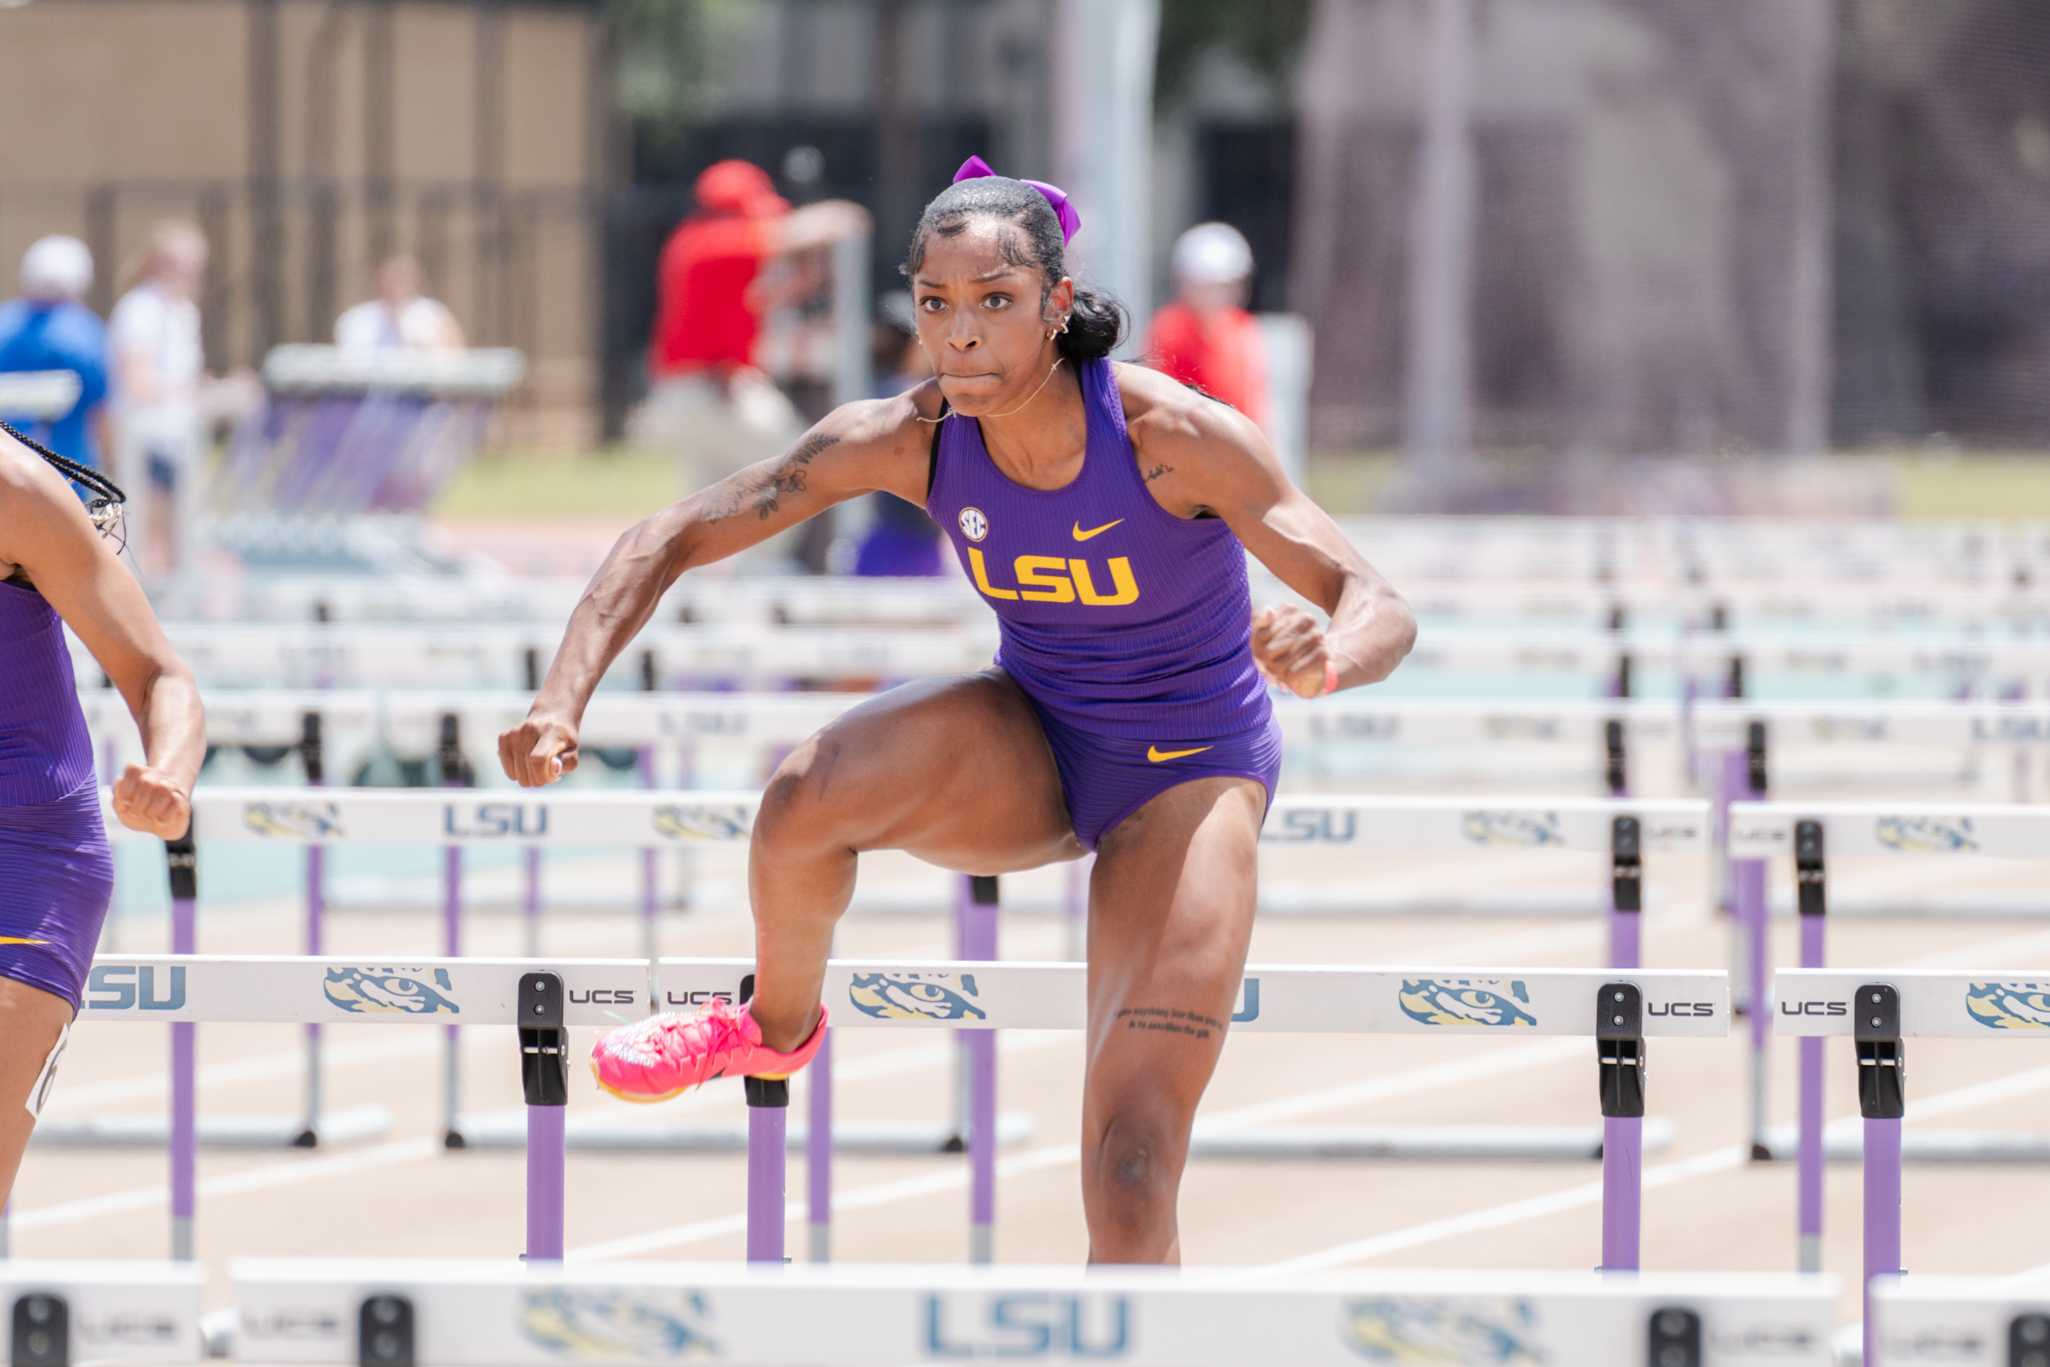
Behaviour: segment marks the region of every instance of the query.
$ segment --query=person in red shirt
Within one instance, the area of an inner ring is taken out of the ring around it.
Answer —
[[[805,425],[791,402],[754,363],[766,316],[820,286],[815,272],[775,269],[788,259],[869,230],[867,211],[848,201],[827,201],[792,210],[763,169],[742,160],[725,160],[706,168],[694,184],[697,211],[677,227],[663,248],[657,272],[658,309],[649,351],[650,397],[630,423],[634,442],[676,448],[685,487],[696,488],[782,449]]]
[[[1190,227],[1177,241],[1173,253],[1173,271],[1178,291],[1176,300],[1157,311],[1149,332],[1145,356],[1150,365],[1237,408],[1265,431],[1269,425],[1267,370],[1259,323],[1245,308],[1253,265],[1251,249],[1239,231],[1219,221]]]

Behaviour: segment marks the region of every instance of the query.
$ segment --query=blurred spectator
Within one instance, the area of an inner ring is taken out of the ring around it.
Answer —
[[[117,430],[117,476],[129,492],[129,533],[140,565],[154,572],[172,572],[181,566],[185,539],[193,535],[202,437],[200,393],[204,370],[201,318],[196,298],[208,261],[208,245],[201,231],[189,222],[169,221],[155,226],[132,286],[116,305],[109,320]]]
[[[335,324],[335,344],[341,351],[358,356],[399,349],[442,351],[461,350],[465,345],[464,334],[449,308],[423,293],[423,273],[418,261],[410,255],[396,255],[384,261],[377,271],[377,297],[344,310]]]
[[[67,372],[78,377],[78,396],[68,411],[54,418],[1,415],[12,425],[59,453],[83,464],[99,468],[106,439],[106,401],[108,389],[108,339],[105,324],[82,301],[92,282],[94,265],[90,251],[77,238],[49,235],[34,242],[23,257],[20,274],[21,297],[0,307],[0,373]]]
[[[776,307],[819,287],[811,271],[766,269],[795,255],[866,230],[867,213],[849,202],[828,201],[792,210],[759,167],[732,159],[707,167],[695,184],[697,211],[677,228],[663,249],[658,273],[658,308],[650,355],[651,393],[633,420],[633,440],[678,448],[683,486],[690,491],[782,449],[802,430],[801,418],[786,396],[754,366],[764,317]]]
[[[922,508],[888,493],[877,493],[867,501],[872,520],[858,543],[853,573],[866,576],[933,576],[944,572],[941,534]],[[877,379],[876,397],[892,397],[914,387],[932,374],[932,366],[917,338],[912,297],[908,291],[894,291],[882,297],[872,335],[872,369]]]
[[[1236,407],[1264,430],[1269,426],[1267,368],[1258,321],[1245,309],[1254,261],[1247,239],[1228,224],[1213,222],[1196,225],[1183,233],[1175,244],[1171,261],[1178,297],[1156,313],[1147,341],[1148,362],[1177,379]]]

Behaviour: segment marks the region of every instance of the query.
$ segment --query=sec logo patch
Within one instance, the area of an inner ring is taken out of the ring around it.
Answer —
[[[978,543],[984,540],[990,529],[990,524],[985,514],[978,507],[968,506],[962,509],[958,518],[958,524],[963,535],[972,542]]]

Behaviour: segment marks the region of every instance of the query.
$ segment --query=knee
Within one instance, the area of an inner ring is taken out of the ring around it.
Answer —
[[[1179,1177],[1183,1144],[1166,1117],[1141,1109],[1115,1111],[1098,1141],[1090,1175],[1100,1211],[1113,1228],[1135,1230],[1152,1224],[1165,1211],[1171,1211]]]
[[[856,844],[860,803],[851,799],[857,788],[842,744],[826,733],[809,739],[786,757],[763,788],[754,829],[754,842],[760,848],[790,852]]]

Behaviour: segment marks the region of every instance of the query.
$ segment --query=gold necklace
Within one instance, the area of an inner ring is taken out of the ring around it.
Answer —
[[[1025,401],[1016,407],[1003,413],[986,415],[989,418],[1000,418],[1014,415],[1034,402],[1050,381],[1064,359],[1058,356],[1042,382]],[[929,424],[939,424],[952,414],[950,409],[949,414],[944,414],[938,418],[927,418],[916,414],[917,421]]]

